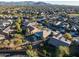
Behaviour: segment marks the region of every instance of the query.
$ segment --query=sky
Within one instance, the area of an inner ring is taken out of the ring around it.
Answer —
[[[70,5],[79,6],[79,1],[48,1],[48,3],[61,5]]]
[[[0,0],[1,1],[12,2],[25,1],[33,1],[38,2],[39,1],[48,3],[61,5],[70,5],[79,6],[79,1],[77,0],[73,1],[75,0]]]

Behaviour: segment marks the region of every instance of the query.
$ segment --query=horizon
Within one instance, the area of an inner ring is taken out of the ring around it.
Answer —
[[[50,1],[45,0],[41,1],[43,0],[35,0],[37,1],[33,0],[0,0],[0,2],[19,2],[28,1],[39,2],[43,2],[52,4],[59,5],[68,5],[75,6],[79,6],[79,1],[54,1],[48,0]]]

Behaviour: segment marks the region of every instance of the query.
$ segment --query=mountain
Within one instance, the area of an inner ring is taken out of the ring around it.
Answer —
[[[52,5],[44,2],[39,2],[27,1],[23,1],[21,2],[0,2],[0,5],[3,6],[41,6],[50,5]]]
[[[39,2],[35,3],[35,5],[51,5],[51,4],[43,2]]]

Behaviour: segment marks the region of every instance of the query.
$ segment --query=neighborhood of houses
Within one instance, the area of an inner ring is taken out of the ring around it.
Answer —
[[[9,50],[10,53],[10,50],[9,49],[15,50],[17,50],[15,51],[20,50],[20,51],[25,49],[26,50],[28,51],[28,49],[32,49],[33,48],[38,50],[38,54],[41,56],[52,56],[53,54],[53,52],[47,50],[54,48],[57,48],[61,46],[70,47],[74,41],[79,47],[79,15],[79,11],[76,10],[76,8],[69,8],[65,7],[59,8],[45,7],[47,8],[43,7],[45,8],[41,7],[41,8],[34,7],[34,8],[29,7],[25,7],[21,6],[23,7],[15,7],[11,8],[11,7],[6,10],[8,8],[4,8],[1,12],[0,10],[0,49],[2,52],[7,52]],[[46,51],[48,51],[48,53],[47,54],[40,52],[42,48],[39,48],[43,46],[44,48],[44,45],[49,46]],[[32,53],[29,55],[28,55],[29,51],[28,54],[26,51],[27,55],[27,56],[35,56],[31,54],[34,54]],[[18,43],[17,45],[15,41],[14,43],[12,40],[16,41],[20,40]],[[77,50],[79,49],[79,48],[74,49],[79,53]],[[20,41],[21,38],[24,42],[22,44],[21,39]],[[2,51],[2,50],[6,49],[6,51]],[[72,55],[75,56],[76,56],[76,52],[75,54]],[[30,48],[28,47],[29,45],[30,47]],[[60,51],[59,55],[61,53]],[[34,53],[36,55],[37,57],[36,53]],[[79,55],[78,55],[77,53],[78,57]],[[63,56],[62,54],[61,56]]]

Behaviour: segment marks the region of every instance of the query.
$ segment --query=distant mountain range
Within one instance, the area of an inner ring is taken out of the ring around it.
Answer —
[[[0,2],[0,5],[5,6],[42,6],[51,5],[51,4],[43,2],[39,2],[27,1],[24,1],[20,2]]]

